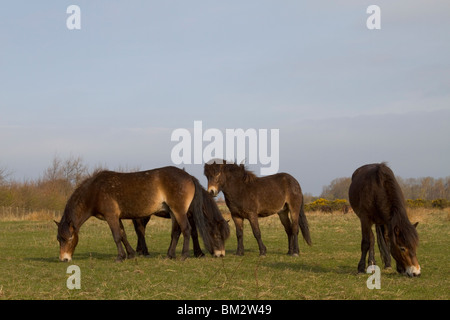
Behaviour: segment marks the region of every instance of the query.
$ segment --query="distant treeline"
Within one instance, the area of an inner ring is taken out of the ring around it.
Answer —
[[[78,184],[86,178],[98,171],[106,168],[99,166],[90,169],[80,157],[71,156],[65,159],[56,156],[48,168],[44,170],[41,177],[35,180],[17,181],[11,179],[11,175],[7,168],[0,168],[0,207],[21,208],[35,210],[46,210],[63,211],[68,199]],[[429,207],[442,208],[450,206],[450,175],[449,177],[436,179],[431,177],[405,179],[396,177],[401,186],[406,199],[415,199],[406,201],[409,207]],[[348,206],[348,189],[352,178],[336,178],[328,185],[323,187],[323,191],[319,197],[314,197],[310,194],[305,193],[305,203],[308,204],[306,210],[339,210],[346,211]],[[120,168],[115,171],[136,171],[140,168]]]
[[[318,211],[328,213],[339,211],[345,214],[352,210],[348,200],[344,199],[337,199],[331,200],[323,198],[319,198],[305,204],[305,211]],[[450,207],[450,201],[445,199],[426,200],[420,198],[416,199],[406,199],[406,204],[407,208],[415,209],[419,208],[438,209],[442,209]]]
[[[82,157],[75,157],[71,156],[66,159],[62,159],[59,157],[54,157],[52,164],[43,172],[41,177],[35,180],[26,180],[21,182],[10,179],[11,174],[6,168],[0,169],[0,207],[8,207],[38,210],[52,210],[59,211],[63,210],[68,199],[78,184],[94,172],[101,169],[100,167],[89,170],[87,165],[83,163]]]
[[[416,178],[411,178],[405,179],[400,177],[396,177],[397,180],[402,189],[404,195],[406,199],[422,199],[426,201],[430,201],[438,199],[443,199],[450,200],[450,175],[449,177],[436,179],[432,177]],[[351,183],[351,177],[335,178],[329,185],[324,186],[320,198],[332,200],[339,199],[344,199],[348,200],[348,190]]]
[[[449,177],[436,179],[431,177],[419,178],[414,178],[404,179],[400,177],[395,177],[401,187],[405,197],[407,207],[412,208],[436,208],[441,209],[450,207],[450,175]],[[323,187],[323,191],[319,197],[315,197],[309,194],[305,194],[305,209],[309,211],[320,211],[324,212],[339,211],[348,212],[349,208],[348,196],[348,192],[351,181],[350,177],[336,178],[328,185]]]

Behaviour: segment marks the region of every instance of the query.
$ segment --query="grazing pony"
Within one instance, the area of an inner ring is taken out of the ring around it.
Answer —
[[[202,210],[205,215],[211,212],[213,213],[212,217],[213,217],[211,228],[215,228],[215,225],[220,225],[224,222],[220,210],[212,196],[202,187],[203,199]],[[136,253],[143,255],[149,255],[148,249],[146,244],[145,235],[146,226],[151,218],[150,216],[138,219],[133,219],[134,227],[138,238],[137,242]],[[203,257],[204,253],[201,249],[198,239],[198,231],[197,233],[195,222],[190,211],[189,210],[188,215],[189,222],[192,228],[191,235],[193,240],[194,254],[195,257]],[[170,214],[167,212],[162,212],[160,213],[156,213],[155,215],[163,218],[170,219]],[[229,236],[229,228],[222,228],[222,238],[227,239]],[[175,232],[179,235],[181,231],[177,223],[172,232]],[[221,252],[216,252],[216,256],[225,256],[225,251]],[[218,248],[218,245],[214,246]]]
[[[149,253],[145,238],[145,233],[147,224],[150,220],[151,216],[146,217],[132,220],[137,237],[137,241],[136,252],[138,255],[149,256]],[[191,236],[193,241],[194,257],[201,257],[205,256],[200,246],[198,238],[198,234],[192,214],[188,211],[188,219],[191,226]],[[179,235],[176,238],[178,239],[181,232],[178,224],[172,224],[172,234],[175,239],[175,235]],[[153,215],[167,219],[171,219],[170,213],[166,212],[160,212]]]
[[[358,266],[358,272],[365,273],[365,258],[369,250],[368,265],[375,265],[374,250],[374,237],[371,225],[376,224],[377,241],[385,268],[389,268],[391,264],[391,253],[396,262],[398,273],[405,273],[409,276],[419,276],[421,271],[416,255],[416,249],[418,245],[419,239],[416,229],[417,223],[412,225],[407,216],[404,197],[400,187],[396,180],[393,172],[385,163],[364,165],[356,170],[352,176],[352,180],[349,190],[349,200],[354,211],[360,219],[362,235],[361,250],[362,254]]]
[[[60,253],[59,257],[61,261],[71,261],[73,253],[78,242],[78,233],[81,226],[87,219],[93,216],[107,221],[112,233],[118,252],[117,261],[121,261],[127,257],[134,257],[135,252],[128,242],[126,236],[121,219],[135,219],[147,217],[153,214],[165,214],[169,213],[172,219],[172,230],[179,230],[179,232],[172,232],[172,238],[167,256],[174,259],[176,246],[180,233],[183,233],[184,242],[182,252],[182,259],[188,258],[191,227],[188,217],[188,212],[192,212],[192,216],[196,226],[202,237],[206,248],[211,254],[224,255],[224,242],[229,231],[227,222],[221,217],[212,216],[214,212],[202,210],[203,200],[202,188],[198,180],[182,170],[175,167],[164,167],[152,170],[132,173],[121,173],[109,171],[102,171],[87,179],[73,192],[66,205],[61,221],[57,222],[58,228],[57,238],[60,244]],[[125,244],[126,254],[121,244]]]
[[[236,234],[238,242],[236,255],[244,255],[243,236],[243,219],[248,219],[259,247],[260,255],[265,256],[266,248],[262,241],[258,220],[258,217],[265,217],[277,213],[284,227],[288,237],[288,254],[297,257],[299,253],[298,238],[298,232],[300,227],[303,237],[309,246],[311,242],[308,224],[304,211],[303,196],[301,188],[297,180],[287,173],[280,173],[263,177],[257,177],[251,172],[245,169],[244,165],[231,164],[223,160],[213,160],[204,165],[204,173],[208,180],[208,191],[214,195],[222,191],[236,227]]]

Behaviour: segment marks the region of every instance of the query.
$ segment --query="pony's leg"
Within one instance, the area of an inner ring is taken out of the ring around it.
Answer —
[[[376,228],[377,241],[378,245],[384,265],[384,269],[391,268],[391,262],[390,249],[389,238],[387,233],[387,229],[385,225],[377,225]]]
[[[391,268],[391,254],[390,249],[391,247],[389,235],[387,226],[385,226],[384,231],[384,238],[386,246],[386,260],[384,261],[385,265],[385,268]]]
[[[266,248],[262,241],[261,234],[259,226],[258,218],[256,214],[254,214],[249,217],[250,224],[253,232],[253,234],[256,239],[258,243],[260,254],[260,256],[265,256],[266,254]]]
[[[232,218],[235,224],[236,230],[237,244],[237,248],[236,255],[240,256],[244,255],[243,235],[243,219],[236,215],[233,215],[232,213]]]
[[[187,215],[187,213],[181,214],[174,211],[172,211],[172,217],[175,218],[175,219],[179,226],[183,235],[184,240],[183,243],[182,254],[182,258],[180,259],[185,260],[189,255],[189,247],[191,231],[191,227],[188,220]],[[178,236],[179,238],[179,233]]]
[[[292,234],[291,238],[293,250],[293,256],[299,256],[299,245],[298,241],[299,227],[299,223],[298,216],[296,217],[292,217]]]
[[[130,259],[135,257],[136,253],[132,247],[129,243],[127,239],[127,238],[123,224],[121,220],[119,220],[121,232],[121,240],[124,245],[126,249],[127,255]]]
[[[183,241],[182,255],[181,259],[184,260],[189,257],[189,248],[191,232],[191,227],[188,220],[186,215],[182,215],[178,220],[179,226],[180,224],[181,231],[183,235],[184,243]]]
[[[150,219],[150,216],[148,217],[137,219],[133,219],[133,223],[138,240],[137,242],[136,251],[138,255],[141,255],[148,256],[149,254],[145,239],[145,230],[146,226]]]
[[[202,257],[206,255],[203,253],[199,244],[198,232],[192,216],[189,216],[189,222],[192,229],[191,230],[191,234],[193,242],[194,254],[195,257]]]
[[[365,223],[361,220],[362,241],[361,242],[361,257],[358,266],[358,273],[366,273],[366,266],[365,262],[367,254],[370,248],[370,241],[371,227],[369,223]]]
[[[376,265],[375,258],[375,254],[374,250],[375,240],[374,235],[372,229],[372,228],[369,229],[370,243],[369,250],[368,265]]]
[[[175,252],[179,237],[180,237],[181,231],[180,227],[179,227],[178,223],[175,219],[171,213],[172,219],[172,225],[171,238],[171,242],[167,253],[167,257],[171,259],[173,259],[176,257],[176,253]]]
[[[293,241],[292,232],[291,222],[288,215],[288,211],[284,210],[285,211],[278,212],[279,217],[281,222],[283,225],[288,238],[288,255],[294,255],[294,249],[295,249]],[[297,254],[298,256],[298,251]]]
[[[118,253],[118,257],[117,255],[116,261],[120,262],[126,259],[126,253],[122,245],[122,233],[120,225],[121,224],[119,219],[117,218],[110,218],[106,220],[110,228],[115,242],[117,247]]]

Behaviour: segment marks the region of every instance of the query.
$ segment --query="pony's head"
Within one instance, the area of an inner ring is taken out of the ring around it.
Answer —
[[[208,181],[208,191],[212,196],[216,196],[221,190],[225,181],[225,178],[223,174],[223,168],[227,161],[218,159],[214,159],[205,164],[204,169],[204,174]]]
[[[202,210],[205,217],[207,217],[208,230],[209,236],[203,238],[205,245],[208,250],[212,254],[216,257],[221,257],[225,256],[225,240],[229,237],[230,233],[228,222],[223,218],[222,214],[215,201],[212,197],[206,190],[202,190],[203,192],[203,201]]]
[[[418,235],[416,230],[417,222],[413,225],[409,223],[408,229],[402,228],[395,226],[393,230],[393,238],[391,242],[391,253],[393,257],[396,261],[397,271],[400,273],[405,274],[411,277],[420,276],[421,270],[418,260],[416,256],[416,249],[418,245]]]
[[[55,222],[58,227],[57,239],[60,245],[60,249],[59,260],[65,262],[71,262],[72,258],[75,248],[78,242],[78,232],[71,221],[68,221],[63,217],[60,222]]]
[[[218,221],[214,228],[211,232],[211,237],[210,239],[206,241],[210,241],[209,246],[206,247],[211,247],[213,252],[209,252],[215,257],[224,257],[225,255],[225,242],[226,240],[229,236],[229,229],[228,222],[225,220],[222,221]]]

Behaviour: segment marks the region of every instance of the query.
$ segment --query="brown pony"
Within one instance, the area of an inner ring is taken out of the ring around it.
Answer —
[[[365,165],[359,168],[353,173],[349,193],[350,204],[360,220],[362,233],[361,252],[361,258],[358,265],[358,272],[365,273],[365,258],[369,250],[368,265],[375,265],[374,250],[374,237],[371,225],[376,224],[377,241],[385,268],[389,268],[391,264],[391,254],[396,261],[398,273],[405,273],[409,276],[420,276],[420,267],[416,255],[419,238],[416,229],[417,223],[413,225],[409,220],[406,213],[404,197],[392,171],[385,163]]]
[[[184,171],[175,167],[165,167],[157,169],[132,173],[121,173],[109,171],[102,171],[87,179],[76,189],[67,202],[63,216],[58,224],[58,233],[57,238],[60,243],[60,261],[70,261],[78,241],[78,233],[81,226],[91,216],[106,220],[111,229],[118,251],[117,261],[121,261],[127,257],[134,257],[135,253],[127,240],[121,219],[132,219],[148,217],[153,214],[164,214],[169,213],[172,219],[172,230],[180,230],[180,232],[172,232],[172,239],[167,256],[174,259],[176,246],[180,233],[183,233],[184,240],[182,252],[182,260],[189,256],[189,241],[191,233],[191,226],[188,220],[188,211],[192,212],[193,220],[203,239],[206,248],[211,254],[224,255],[224,242],[229,232],[227,222],[221,217],[213,216],[214,212],[203,212],[202,205],[204,200],[200,183],[193,177]],[[125,244],[126,254],[121,244]]]
[[[277,213],[287,233],[289,247],[288,254],[295,256],[299,255],[298,237],[299,225],[303,236],[309,246],[311,242],[307,220],[304,213],[303,194],[300,186],[296,179],[286,173],[280,173],[264,177],[257,177],[251,172],[245,169],[244,165],[237,165],[233,163],[228,163],[224,160],[213,160],[204,165],[204,173],[208,180],[208,191],[214,195],[222,191],[236,227],[236,232],[238,243],[236,255],[244,255],[243,236],[243,219],[248,219],[259,247],[260,255],[266,255],[266,248],[263,243],[257,217],[265,217]]]

